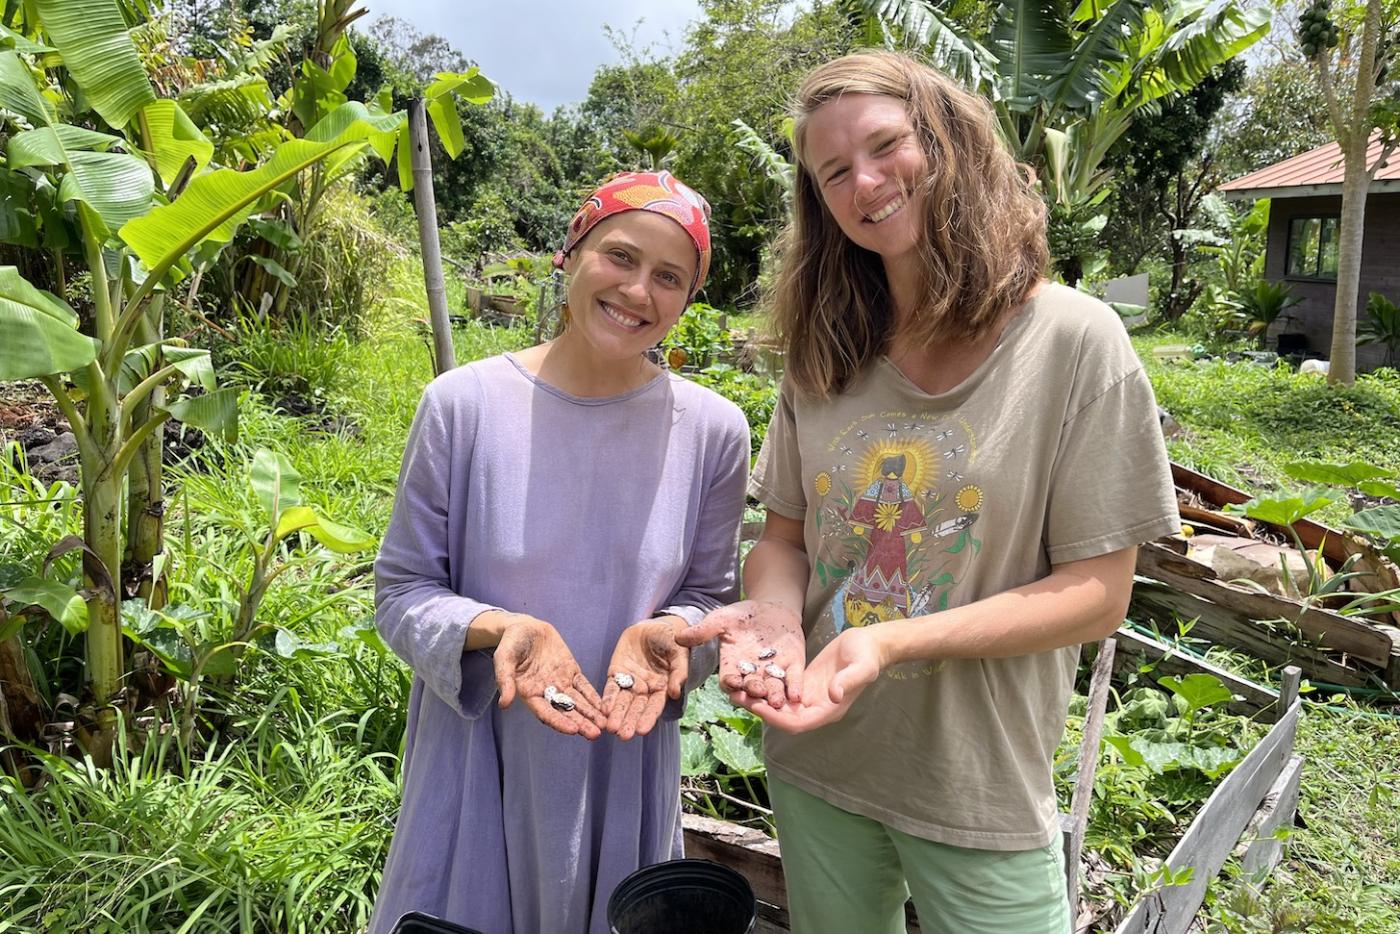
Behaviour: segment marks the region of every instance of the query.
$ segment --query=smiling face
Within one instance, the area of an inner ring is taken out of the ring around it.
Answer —
[[[633,210],[612,216],[598,223],[565,260],[564,268],[570,275],[568,291],[569,325],[561,340],[582,342],[578,345],[605,360],[622,360],[636,357],[664,338],[684,311],[698,262],[696,245],[680,225],[666,216],[642,210]]]
[[[911,256],[921,235],[922,199],[920,184],[927,172],[927,162],[903,101],[877,94],[848,93],[827,101],[806,117],[801,160],[813,179],[825,205],[845,236],[856,244],[881,256],[887,265]]]

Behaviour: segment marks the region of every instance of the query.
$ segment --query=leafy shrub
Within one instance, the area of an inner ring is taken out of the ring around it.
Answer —
[[[729,349],[731,345],[724,323],[725,312],[707,304],[698,302],[690,305],[661,344],[668,351],[678,349],[684,352],[683,365],[697,369],[703,369],[718,361],[717,357]]]
[[[1386,361],[1387,366],[1393,366],[1400,355],[1400,306],[1389,300],[1379,293],[1371,292],[1366,307],[1366,318],[1360,324],[1357,330],[1357,343],[1361,345],[1382,344],[1387,348]]]
[[[353,341],[342,329],[321,325],[309,314],[300,314],[282,323],[250,312],[241,313],[235,326],[237,341],[221,344],[218,349],[221,360],[246,385],[279,399],[295,396],[311,404],[323,404],[330,396],[342,370],[344,360]]]
[[[778,398],[778,388],[772,380],[759,374],[746,372],[730,364],[717,363],[705,368],[691,377],[698,383],[714,390],[739,406],[750,425],[752,453],[756,455],[763,441]]]

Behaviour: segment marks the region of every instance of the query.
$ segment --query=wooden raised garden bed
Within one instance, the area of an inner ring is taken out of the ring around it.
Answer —
[[[1374,619],[1343,615],[1321,606],[1222,580],[1212,568],[1185,556],[1186,540],[1176,535],[1140,547],[1133,599],[1135,612],[1197,620],[1191,632],[1220,645],[1241,649],[1272,666],[1297,665],[1309,679],[1351,688],[1379,683],[1400,689],[1400,628],[1390,624],[1400,621],[1394,613]],[[1247,522],[1219,512],[1223,506],[1247,502],[1248,494],[1179,465],[1172,465],[1183,521],[1202,529],[1268,536],[1280,541],[1288,538],[1287,530],[1261,522]],[[1318,550],[1333,567],[1339,567],[1353,554],[1363,555],[1356,569],[1367,571],[1372,591],[1400,586],[1397,569],[1355,536],[1303,519],[1293,525],[1306,549]],[[1287,625],[1277,630],[1265,622],[1280,620]]]

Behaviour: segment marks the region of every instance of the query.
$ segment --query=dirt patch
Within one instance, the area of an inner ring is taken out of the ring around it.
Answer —
[[[60,480],[77,485],[79,464],[77,442],[65,416],[42,383],[33,380],[8,383],[0,400],[0,448],[16,441],[23,451],[28,472],[43,483],[50,484]],[[198,429],[170,420],[164,426],[165,460],[167,464],[188,460],[205,446],[205,436]]]

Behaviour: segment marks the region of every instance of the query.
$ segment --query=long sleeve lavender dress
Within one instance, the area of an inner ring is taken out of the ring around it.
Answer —
[[[376,564],[378,628],[390,646],[415,672],[407,723],[403,801],[370,930],[385,934],[406,911],[418,910],[491,934],[606,934],[606,900],[618,882],[638,867],[680,855],[678,703],[672,702],[652,733],[624,743],[608,733],[595,742],[556,733],[539,722],[520,701],[500,711],[490,653],[463,649],[469,623],[491,607],[530,614],[554,624],[600,693],[612,650],[626,626],[661,613],[676,613],[694,624],[706,611],[734,598],[738,544],[749,452],[748,427],[736,406],[709,390],[667,373],[626,394],[603,398],[576,398],[540,381],[507,354],[463,366],[432,381],[422,399],[408,440],[393,514]],[[714,645],[691,651],[691,685],[714,669]]]

